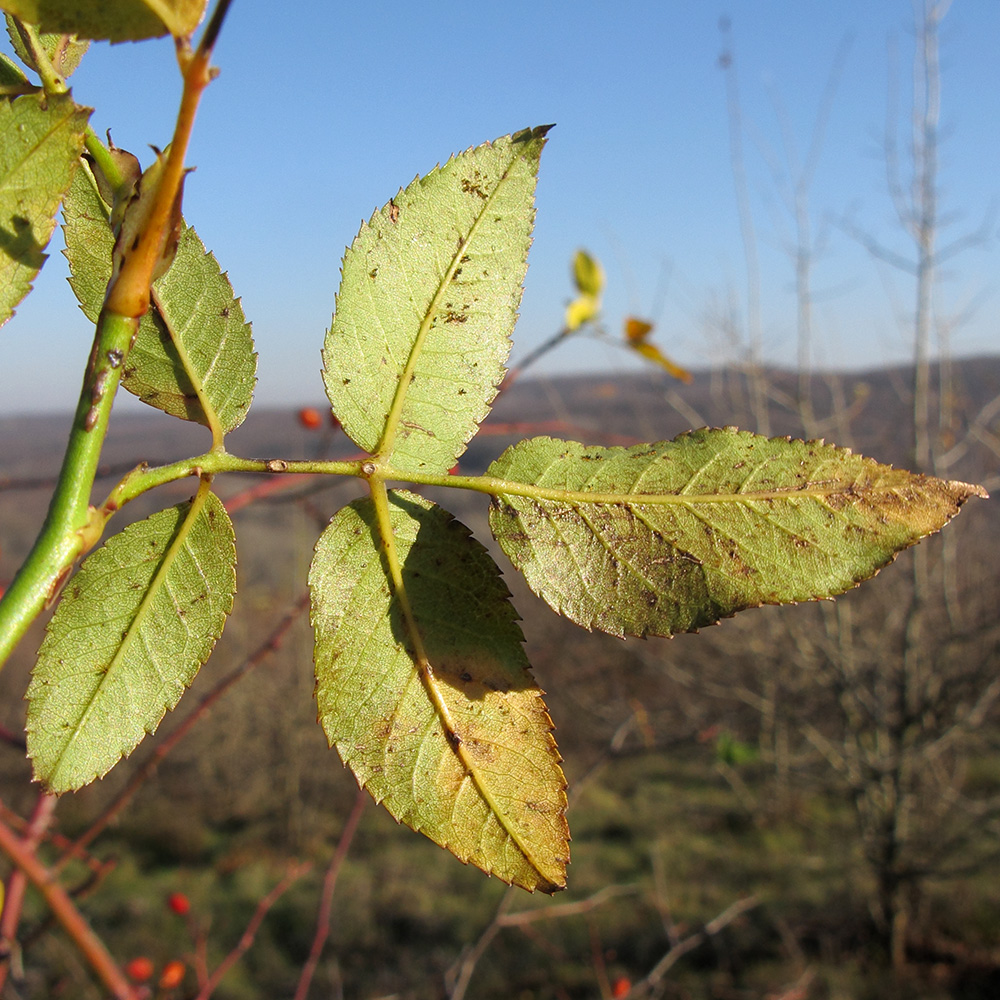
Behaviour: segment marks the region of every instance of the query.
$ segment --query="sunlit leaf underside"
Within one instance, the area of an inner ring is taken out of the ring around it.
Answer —
[[[5,53],[0,53],[0,85],[13,87],[17,87],[28,83],[27,78],[19,66]]]
[[[184,226],[173,266],[154,283],[154,307],[142,318],[136,342],[128,356],[121,385],[152,406],[172,415],[207,425],[209,421],[188,371],[200,381],[206,403],[214,410],[225,433],[241,424],[252,402],[256,371],[251,330],[227,277],[191,227]],[[74,181],[64,207],[66,252],[71,271],[70,283],[87,317],[96,322],[111,274],[114,237],[107,222],[108,214],[88,170],[81,170]],[[185,352],[187,365],[180,355],[177,345]]]
[[[345,255],[335,314],[323,351],[325,388],[335,412],[351,439],[370,454],[381,448],[382,456],[400,471],[446,472],[454,463],[486,414],[502,380],[520,298],[534,216],[533,197],[545,127],[497,140],[457,156],[409,185],[366,223]]]
[[[10,100],[0,100],[0,325],[6,322],[28,291],[45,258],[44,250],[54,229],[56,212],[78,166],[89,110],[76,106],[70,98],[29,94]]]
[[[203,491],[195,501],[164,510],[125,529],[87,559],[69,585],[49,625],[28,690],[27,742],[36,778],[54,793],[77,789],[104,774],[124,755],[129,754],[175,705],[209,655],[231,610],[235,588],[235,543],[231,523],[219,499]]]
[[[387,574],[373,501],[360,500],[339,511],[319,540],[310,574],[319,717],[329,740],[364,787],[396,817],[448,849],[460,858],[523,888],[550,891],[563,887],[568,856],[565,785],[542,693],[531,679],[514,610],[496,564],[463,526],[440,508],[408,492],[389,494],[393,541],[417,633],[413,633]]]
[[[500,546],[531,585],[553,608],[584,627],[621,635],[668,635],[705,626],[748,607],[831,597],[872,576],[900,550],[944,526],[969,496],[986,494],[979,487],[915,475],[822,443],[768,438],[732,429],[707,429],[684,434],[670,442],[624,448],[602,448],[544,438],[521,442],[506,451],[488,470],[488,476],[532,486],[497,490],[489,521]]]
[[[0,7],[27,22],[38,25],[46,32],[75,34],[81,38],[116,42],[133,41],[170,34],[177,36],[189,36],[201,22],[208,0],[96,0],[1,0]]]

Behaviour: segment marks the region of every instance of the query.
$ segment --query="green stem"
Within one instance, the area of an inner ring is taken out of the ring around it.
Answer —
[[[15,18],[14,22],[17,30],[24,44],[30,53],[46,93],[51,95],[68,93],[68,87],[65,79],[52,64],[44,50],[35,27]]]
[[[383,481],[468,490],[492,496],[509,495],[570,504],[605,504],[684,505],[714,503],[751,502],[787,499],[788,490],[766,490],[731,494],[633,493],[567,490],[489,476],[468,476],[399,471],[388,465],[378,465],[378,477]],[[244,473],[334,475],[370,478],[377,463],[366,459],[348,461],[247,459],[226,452],[214,451],[155,468],[138,467],[124,477],[109,495],[100,512],[103,524],[121,507],[150,489],[191,476],[238,472]],[[818,485],[814,488],[795,490],[795,496],[825,498],[845,492],[842,486]]]
[[[32,549],[0,604],[0,667],[5,662],[33,620],[55,600],[78,558],[96,543],[104,523],[95,525],[89,502],[115,394],[138,321],[104,312],[99,320],[62,466],[46,519]]]
[[[114,190],[118,190],[123,186],[125,179],[118,162],[112,155],[110,150],[98,137],[89,125],[85,133],[85,146],[88,153]]]
[[[150,468],[141,465],[129,473],[115,486],[100,510],[103,524],[121,507],[153,488],[191,476],[214,475],[221,473],[306,474],[319,474],[361,477],[365,475],[363,467],[366,463],[362,460],[348,461],[287,461],[279,459],[245,459],[227,452],[213,451],[167,465]]]
[[[100,539],[108,514],[88,506],[113,402],[124,364],[138,329],[139,318],[148,310],[153,270],[162,255],[173,208],[180,190],[188,144],[202,94],[214,76],[210,63],[212,49],[230,0],[220,0],[198,48],[193,54],[178,40],[184,86],[170,150],[148,217],[132,251],[108,286],[63,463],[46,520],[32,549],[0,604],[0,667],[5,663],[33,620],[54,602],[77,560]],[[20,26],[26,42],[35,57],[47,92],[65,92],[65,83],[44,55],[37,34],[28,26]]]

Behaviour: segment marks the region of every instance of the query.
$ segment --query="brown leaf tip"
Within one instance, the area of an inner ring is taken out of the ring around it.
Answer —
[[[973,484],[969,484],[959,481],[947,481],[948,489],[955,494],[957,503],[961,505],[968,499],[973,496],[988,500],[990,496],[983,486]]]

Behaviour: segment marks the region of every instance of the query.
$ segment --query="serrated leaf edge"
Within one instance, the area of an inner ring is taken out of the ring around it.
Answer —
[[[105,672],[100,684],[96,687],[86,707],[49,775],[34,774],[35,779],[41,781],[46,790],[58,793],[77,790],[88,782],[60,786],[56,780],[65,755],[85,725],[95,700],[108,682],[132,640],[170,570],[176,557],[183,547],[192,528],[211,494],[210,484],[207,480],[202,482],[181,525],[177,530],[127,628],[124,632],[120,643]],[[90,780],[103,777],[125,756],[129,755],[135,747],[122,753],[102,772],[93,776]],[[176,706],[164,706],[160,716],[146,732],[152,735],[168,710]],[[229,603],[225,610],[226,616],[231,612],[233,602],[231,594]]]
[[[413,662],[424,688],[444,731],[446,741],[452,751],[459,759],[491,813],[531,867],[539,874],[539,884],[535,887],[545,891],[552,891],[565,887],[564,868],[561,877],[552,878],[513,825],[497,803],[474,760],[465,748],[449,709],[437,687],[433,667],[428,658],[421,631],[415,618],[403,580],[402,571],[391,523],[388,495],[383,482],[375,479],[371,484],[371,492],[379,533],[394,596],[399,604],[408,633],[414,647]]]
[[[23,293],[10,307],[6,315],[0,315],[0,327],[6,324],[16,313],[17,308],[34,288],[34,283],[49,255],[43,252],[48,245],[57,225],[57,215],[59,207],[72,182],[81,161],[79,156],[73,156],[75,166],[71,167],[66,183],[58,191],[50,192],[44,204],[44,215],[48,221],[48,232],[43,242],[37,247],[41,262],[28,280]],[[47,98],[51,101],[56,99],[70,110],[48,131],[47,136],[66,126],[67,121],[74,115],[85,113],[88,118],[91,109],[76,105],[70,95]],[[21,100],[39,100],[36,94],[25,94],[3,102],[13,111],[14,105]],[[83,133],[80,132],[80,150],[83,146]]]
[[[592,534],[604,545],[602,537],[590,524],[582,508],[595,505],[628,507],[641,520],[642,506],[686,506],[697,516],[697,506],[720,503],[741,503],[809,497],[823,501],[839,497],[860,497],[851,487],[834,489],[804,489],[792,487],[756,492],[716,494],[652,493],[600,493],[588,491],[554,489],[488,476],[483,478],[483,489],[492,494],[491,509],[498,509],[505,496],[534,500],[544,511],[548,503],[558,509],[559,505],[577,510]],[[906,546],[887,553],[885,559],[869,574],[834,592],[830,596],[845,593],[872,578],[893,561],[903,549],[938,531],[957,514],[962,505],[971,497],[989,498],[987,491],[981,486],[908,472],[856,453],[852,449],[828,444],[822,440],[810,440],[802,444],[834,449],[845,457],[854,457],[867,466],[877,467],[885,471],[906,474],[913,485],[935,485],[946,493],[950,507],[938,527],[920,531]],[[757,438],[771,442],[793,442],[791,436],[766,437],[732,427],[686,431],[671,440],[631,446],[589,446],[545,436],[525,440],[512,445],[491,465],[491,469],[520,448],[528,448],[533,442],[547,442],[580,447],[589,451],[619,454],[637,450],[657,448],[714,432],[730,432],[734,437]],[[620,638],[626,635],[672,637],[673,633],[608,628],[570,616],[571,620],[591,632],[595,628]],[[765,601],[744,605],[711,621],[705,621],[691,631],[717,624],[743,611],[763,606],[797,603],[793,601]],[[559,614],[567,615],[565,608],[537,589],[526,575],[530,587]],[[873,487],[869,491],[897,494],[898,486]],[[502,532],[498,532],[491,515],[490,527],[495,539],[503,546]],[[821,600],[824,594],[807,600]]]
[[[406,398],[425,341],[467,248],[476,236],[488,211],[516,165],[524,156],[514,155],[490,191],[467,233],[459,238],[457,247],[421,322],[404,370],[398,382],[382,436],[376,451],[377,456],[386,459],[391,455]],[[498,382],[493,388],[493,394],[486,402],[487,407],[496,393]],[[490,148],[494,143],[489,143],[477,148]],[[449,159],[448,163],[457,162],[458,156]],[[436,170],[427,176],[433,176]]]

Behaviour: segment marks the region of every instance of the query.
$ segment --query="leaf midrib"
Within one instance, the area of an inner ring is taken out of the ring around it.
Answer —
[[[585,491],[547,487],[489,476],[469,477],[424,475],[418,472],[405,472],[386,467],[383,472],[384,479],[427,485],[445,485],[472,490],[499,497],[510,496],[575,505],[606,505],[629,506],[654,505],[687,505],[730,503],[746,505],[757,502],[803,498],[826,500],[834,497],[851,496],[860,499],[876,494],[891,494],[898,491],[899,486],[875,484],[860,486],[855,482],[849,483],[839,482],[834,486],[791,487],[742,493],[684,494],[679,492],[651,493]]]
[[[62,130],[78,110],[70,100],[63,109],[65,113],[59,117],[53,117],[50,125],[40,137],[31,146],[27,148],[25,154],[11,163],[0,186],[0,190],[13,190],[12,179],[22,174],[27,163],[32,160],[55,135]],[[16,127],[19,119],[25,116],[21,112],[21,106],[15,111],[13,105],[20,99],[16,99],[11,105],[11,111],[8,123]],[[50,194],[47,205],[59,200]],[[33,95],[23,95],[29,97]]]
[[[208,497],[210,485],[207,481],[203,481],[174,537],[164,553],[163,558],[132,617],[132,621],[123,637],[102,678],[84,707],[78,722],[67,739],[54,765],[49,784],[55,784],[58,774],[67,754],[85,726],[100,695],[112,681],[113,676],[122,664],[128,650],[141,634],[141,626],[173,565]]]
[[[550,884],[554,881],[546,872],[533,851],[496,801],[475,762],[466,750],[450,711],[437,684],[433,667],[427,655],[422,633],[416,621],[404,583],[392,525],[387,492],[383,481],[377,478],[370,481],[371,493],[380,538],[388,566],[394,596],[398,600],[406,627],[414,646],[413,662],[424,690],[445,733],[449,751],[456,755],[490,812],[538,875],[541,883]]]
[[[404,369],[399,379],[380,442],[375,450],[375,456],[384,460],[391,456],[406,399],[421,352],[439,309],[463,257],[477,233],[488,210],[516,164],[523,158],[515,154],[500,176],[489,195],[484,201],[470,228],[453,255],[450,263],[423,317]]]

